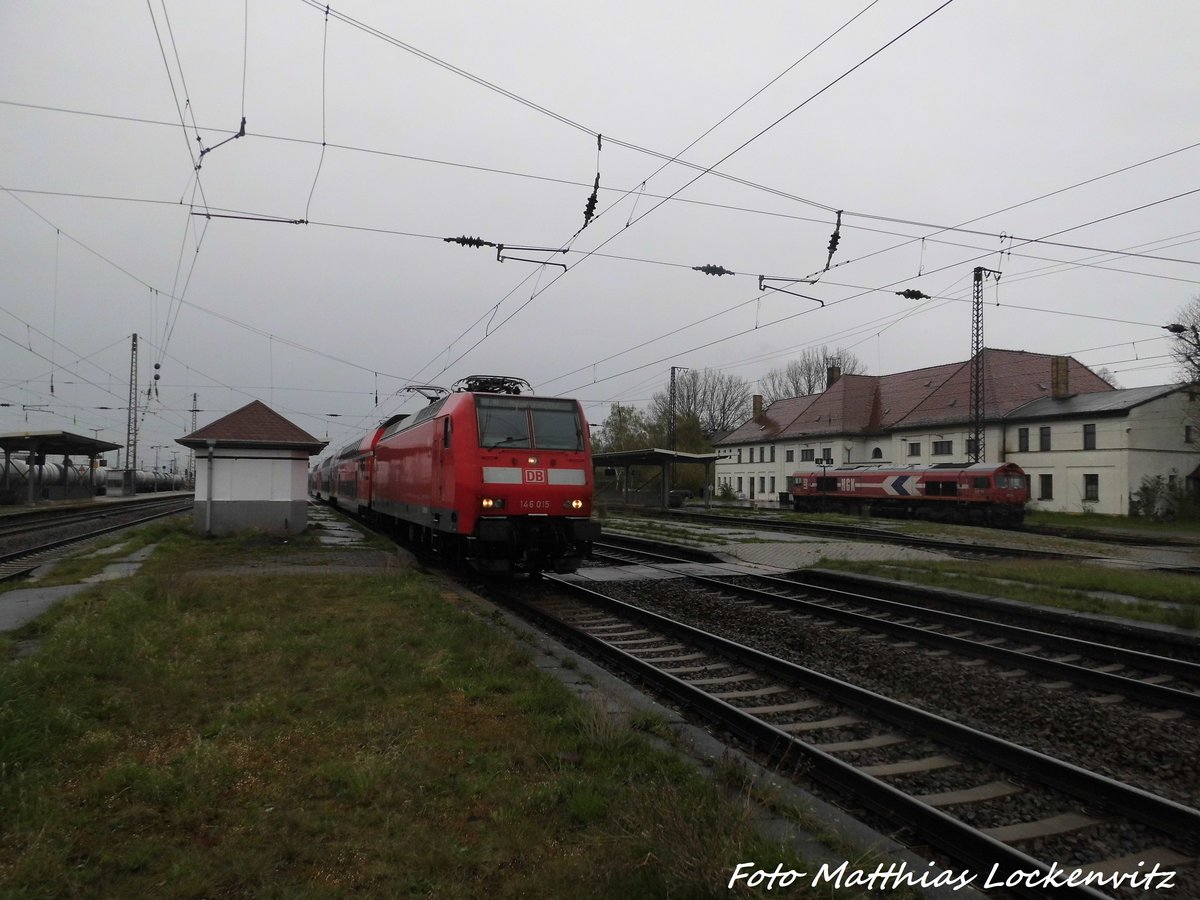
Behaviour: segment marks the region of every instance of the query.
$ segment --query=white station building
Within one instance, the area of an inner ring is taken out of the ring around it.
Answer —
[[[1117,390],[1074,358],[985,348],[983,358],[985,404],[983,462],[1014,462],[1026,472],[1031,490],[1030,509],[1125,515],[1146,478],[1160,477],[1167,486],[1200,486],[1200,386],[1167,385]],[[961,462],[970,458],[970,360],[883,376],[846,375],[831,367],[824,392],[780,400],[764,408],[756,396],[753,417],[717,442],[716,488],[727,486],[741,499],[772,502],[786,498],[793,475],[845,465],[924,466],[940,462]]]

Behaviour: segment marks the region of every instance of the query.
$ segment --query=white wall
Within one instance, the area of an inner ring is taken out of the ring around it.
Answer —
[[[218,446],[214,452],[212,462],[212,499],[216,501],[243,500],[289,501],[306,498],[309,454],[305,451],[225,449]],[[198,500],[208,500],[209,460],[205,451],[198,451],[196,459],[196,482],[195,495]]]

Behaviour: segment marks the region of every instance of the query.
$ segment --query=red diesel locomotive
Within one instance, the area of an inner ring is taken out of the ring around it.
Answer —
[[[431,402],[414,415],[396,415],[320,463],[310,476],[312,494],[398,531],[410,542],[431,547],[453,561],[464,561],[483,571],[574,571],[600,533],[599,522],[592,522],[593,476],[587,422],[577,400],[520,395],[527,382],[502,376],[475,376],[457,383],[452,390],[421,388]]]
[[[822,510],[855,513],[862,512],[946,521],[973,522],[1010,527],[1021,525],[1029,495],[1027,477],[1020,467],[1011,463],[943,463],[930,466],[884,467],[866,465],[831,468],[823,472],[798,472],[793,476],[791,490],[793,507],[798,510]]]

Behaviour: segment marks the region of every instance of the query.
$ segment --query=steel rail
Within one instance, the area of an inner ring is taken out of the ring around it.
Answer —
[[[1150,704],[1200,715],[1200,694],[1030,654],[1026,652],[999,647],[814,601],[782,595],[697,574],[681,573],[687,579],[736,594],[775,603],[785,601],[789,607],[801,607],[813,615],[900,638],[938,646],[966,656],[981,657],[1075,683],[1104,693],[1121,694]],[[1096,656],[1134,668],[1186,678],[1200,685],[1200,664],[1055,634],[869,596],[832,588],[816,587],[771,575],[735,576],[752,577],[778,584],[788,589],[817,591],[844,601],[882,608],[890,612],[929,618],[941,623],[998,636],[1012,641],[1038,644],[1074,653]],[[652,554],[660,559],[671,559],[659,554]]]
[[[526,614],[620,666],[624,671],[655,686],[680,704],[719,722],[735,735],[781,763],[795,761],[798,754],[805,762],[805,773],[888,819],[914,829],[925,842],[970,867],[997,873],[1001,879],[1018,872],[1037,872],[1047,875],[1054,870],[1044,862],[998,840],[807,743],[610,644],[600,638],[572,626],[544,610],[509,597]],[[554,576],[542,576],[570,591],[586,594],[594,602],[612,606],[628,616],[652,622],[658,628],[738,657],[758,666],[769,660],[771,673],[817,685],[816,690],[848,705],[873,707],[880,703],[903,706],[864,690],[645,611]],[[1009,890],[1031,898],[1066,897],[1098,899],[1108,896],[1085,886],[1054,886],[1034,888],[1019,884]],[[875,714],[894,722],[909,724],[931,714],[909,709],[910,715],[893,714],[885,717],[873,708]],[[974,731],[941,719],[952,730]],[[999,739],[981,736],[1005,745]],[[1017,745],[1008,746],[1030,753]]]
[[[1055,678],[1066,679],[1083,686],[1109,694],[1120,694],[1154,705],[1200,715],[1200,694],[1057,660],[1032,655],[1026,652],[994,646],[960,637],[795,597],[788,597],[748,586],[731,584],[711,577],[690,574],[682,576],[693,581],[743,596],[802,607],[815,616],[947,649],[964,656],[980,657]],[[1014,635],[1024,635],[1024,639],[1056,643],[1095,655],[1112,653],[1113,660],[1144,668],[1155,665],[1159,661],[1174,674],[1185,673],[1189,677],[1200,680],[1200,667],[1192,663],[1078,640],[1011,626],[1002,626]],[[992,631],[990,622],[959,617],[964,627],[982,631]],[[925,613],[921,607],[910,607],[905,614],[918,615]]]
[[[0,566],[16,562],[27,557],[31,557],[119,530],[143,524],[154,520],[186,511],[193,504],[190,499],[175,508],[157,511],[151,515],[111,525],[82,534],[56,540],[34,547],[11,553],[0,555]],[[14,578],[38,566],[34,565],[26,569],[9,572],[0,577],[0,581]]]
[[[873,527],[830,523],[775,522],[768,519],[734,517],[705,513],[684,512],[668,514],[662,518],[686,519],[709,524],[722,524],[733,527],[752,528],[789,533],[810,534],[908,546],[916,548],[949,552],[983,554],[991,556],[1017,556],[1047,559],[1077,559],[1096,558],[1094,554],[1073,554],[1064,552],[969,543],[902,534]]]
[[[581,593],[615,610],[735,659],[778,678],[811,685],[813,689],[847,705],[862,708],[897,725],[925,733],[949,745],[961,747],[1005,769],[1017,771],[1089,803],[1098,801],[1124,815],[1157,829],[1200,836],[1200,811],[1195,809],[994,736],[891,699],[824,674],[621,601],[562,578],[546,574],[543,578],[574,592]]]

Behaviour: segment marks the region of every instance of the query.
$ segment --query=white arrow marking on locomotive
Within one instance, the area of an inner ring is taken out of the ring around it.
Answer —
[[[882,488],[886,494],[894,496],[910,496],[914,493],[905,483],[915,477],[911,475],[898,475],[886,477],[882,484]]]

